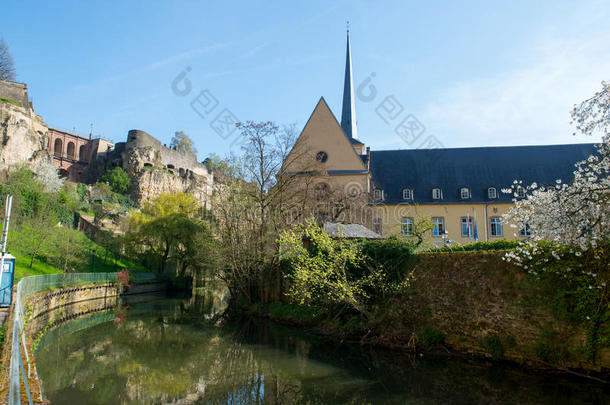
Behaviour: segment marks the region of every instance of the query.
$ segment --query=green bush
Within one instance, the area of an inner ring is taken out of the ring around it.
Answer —
[[[534,349],[535,355],[541,360],[550,363],[555,363],[559,360],[560,356],[560,350],[556,347],[553,346],[546,342],[539,342]]]
[[[273,317],[286,320],[291,320],[308,323],[319,319],[320,315],[314,308],[295,304],[278,304],[269,304],[269,312]]]
[[[504,350],[505,352],[504,346],[499,336],[495,335],[487,335],[483,340],[483,347],[491,354],[494,359],[504,359]]]
[[[111,170],[107,172],[101,177],[100,181],[109,185],[114,192],[121,194],[126,192],[130,184],[130,179],[128,174],[120,167],[116,167]]]
[[[517,247],[520,241],[518,240],[511,240],[501,239],[496,241],[486,242],[478,242],[464,245],[460,246],[459,245],[445,246],[439,248],[438,251],[444,252],[459,251],[485,251],[504,250],[508,250]]]
[[[425,346],[428,347],[435,345],[443,344],[446,337],[444,333],[434,328],[427,327],[417,333],[418,340]]]
[[[395,236],[392,236],[386,239],[376,240],[360,240],[356,242],[361,246],[361,251],[364,258],[364,265],[355,270],[360,274],[368,268],[383,268],[388,278],[387,282],[401,282],[404,278],[409,263],[415,256],[415,249],[409,244]]]

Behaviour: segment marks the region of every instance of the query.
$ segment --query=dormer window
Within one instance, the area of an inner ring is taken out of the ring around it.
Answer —
[[[491,199],[496,199],[497,197],[497,191],[495,187],[489,187],[488,190],[488,198]]]
[[[460,195],[461,199],[465,200],[466,199],[470,199],[470,189],[467,187],[463,187],[461,188],[460,189]]]
[[[522,186],[518,186],[516,190],[516,197],[521,198],[525,197],[525,190]]]
[[[403,189],[402,194],[403,200],[412,200],[413,198],[413,192],[411,189],[405,188],[407,189]]]
[[[383,198],[383,190],[379,189],[374,189],[373,194],[374,201],[375,200],[382,200]]]
[[[434,200],[438,200],[442,199],[442,190],[439,188],[433,188],[432,191],[432,197]]]

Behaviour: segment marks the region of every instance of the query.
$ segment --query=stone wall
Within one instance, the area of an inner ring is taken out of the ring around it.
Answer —
[[[211,187],[209,187],[207,178],[198,175],[192,172],[182,175],[175,174],[159,168],[148,168],[134,174],[134,180],[132,184],[131,194],[135,201],[139,203],[154,198],[163,193],[173,193],[182,192],[192,194],[202,204],[206,205],[211,191]]]
[[[451,253],[421,254],[414,269],[414,279],[409,291],[395,307],[394,315],[398,321],[393,325],[394,333],[406,342],[413,333],[420,335],[424,329],[439,331],[446,335],[445,342],[450,346],[462,352],[491,357],[494,348],[504,350],[503,358],[525,363],[538,359],[536,348],[543,344],[554,350],[562,350],[570,353],[569,357],[560,359],[560,366],[595,370],[610,369],[610,350],[602,350],[596,363],[587,362],[582,351],[586,344],[586,335],[584,330],[566,320],[561,321],[552,315],[549,308],[536,299],[536,289],[527,283],[528,276],[521,269],[502,260],[503,252],[455,252]]]
[[[17,101],[25,108],[31,108],[31,103],[29,102],[27,84],[14,82],[0,80],[0,97],[1,97]]]
[[[168,148],[150,135],[143,131],[137,130],[131,130],[128,134],[128,138],[121,156],[122,166],[132,178],[131,194],[135,201],[139,203],[157,196],[162,193],[169,193],[184,192],[194,195],[202,204],[206,204],[212,192],[212,176],[204,165],[198,162],[195,154],[183,151],[179,151]]]
[[[115,283],[105,283],[80,286],[68,287],[38,294],[32,297],[28,298],[25,306],[26,310],[30,315],[28,323],[28,335],[33,336],[47,326],[51,327],[84,314],[114,308],[119,302],[119,292]],[[166,284],[162,282],[147,282],[135,283],[121,295],[134,295],[161,292],[166,290]]]

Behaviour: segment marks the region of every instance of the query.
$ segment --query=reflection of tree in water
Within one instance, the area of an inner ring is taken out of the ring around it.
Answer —
[[[301,380],[318,374],[316,370],[307,371],[308,365],[304,359],[299,363],[304,372],[294,377],[293,356],[287,353],[275,353],[272,348],[244,343],[243,336],[260,333],[260,328],[254,331],[252,322],[242,323],[240,328],[209,327],[203,328],[190,322],[193,313],[182,310],[175,311],[176,307],[151,312],[149,316],[134,318],[128,314],[127,319],[119,324],[109,322],[64,337],[40,351],[37,356],[45,391],[53,403],[157,403],[188,398],[190,402],[201,401],[208,403],[259,403],[263,404],[298,403],[303,399]]]
[[[126,322],[119,324],[108,322],[62,337],[53,343],[45,344],[37,354],[38,371],[43,381],[44,389],[52,403],[105,404],[152,404],[172,402],[187,404],[203,403],[217,404],[364,403],[507,403],[587,403],[603,402],[603,389],[588,387],[589,392],[576,395],[574,387],[567,384],[558,387],[555,379],[544,386],[544,380],[513,369],[456,361],[415,361],[392,352],[372,351],[355,346],[331,344],[315,337],[250,318],[219,324],[217,318],[206,319],[200,312],[201,308],[209,309],[204,302],[194,299],[180,301],[171,306],[150,304],[135,306],[128,312]]]

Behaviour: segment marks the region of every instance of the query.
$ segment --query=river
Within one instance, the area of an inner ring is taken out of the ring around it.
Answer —
[[[37,369],[45,396],[55,404],[353,404],[610,404],[610,390],[599,385],[570,378],[529,373],[519,368],[506,365],[369,349],[354,345],[333,343],[313,335],[258,319],[222,320],[214,316],[213,304],[197,297],[187,299],[152,296],[134,304],[127,304],[112,311],[74,320],[48,331],[39,343],[36,354]]]

